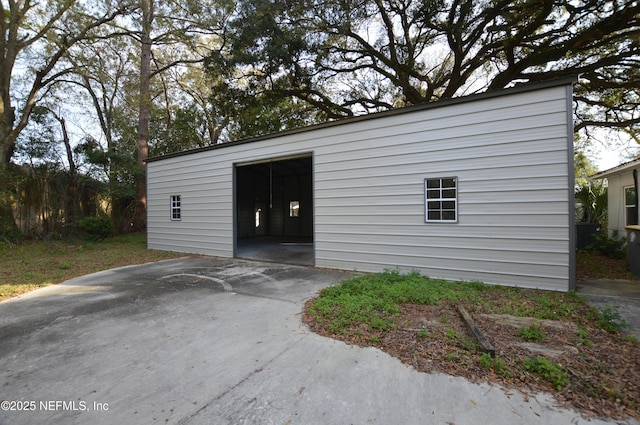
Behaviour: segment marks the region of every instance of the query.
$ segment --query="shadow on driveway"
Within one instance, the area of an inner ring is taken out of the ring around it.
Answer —
[[[364,424],[540,424],[588,423],[575,412],[554,408],[550,395],[527,396],[487,384],[472,384],[463,379],[440,374],[419,373],[377,349],[356,347],[311,333],[299,320],[304,302],[325,287],[349,276],[345,273],[305,267],[200,257],[180,259],[110,270],[78,278],[0,303],[0,423],[5,425],[32,424]],[[588,424],[607,423],[591,419]]]

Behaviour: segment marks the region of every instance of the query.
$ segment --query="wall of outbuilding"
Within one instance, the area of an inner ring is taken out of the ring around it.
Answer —
[[[571,289],[574,284],[575,265],[574,250],[571,82],[564,81],[513,89],[490,95],[475,96],[384,113],[264,138],[155,159],[148,162],[148,248],[234,257],[234,163],[313,153],[314,246],[316,266],[351,270],[380,271],[387,267],[419,271],[429,276],[458,280],[480,280],[490,283],[557,290]],[[425,223],[424,178],[453,176],[458,179],[458,219],[456,223]],[[182,195],[182,221],[170,221],[168,204],[171,194]]]

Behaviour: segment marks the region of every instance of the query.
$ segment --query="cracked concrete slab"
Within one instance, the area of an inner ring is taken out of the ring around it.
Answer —
[[[640,281],[635,281],[615,279],[595,279],[595,280],[577,283],[577,293],[586,298],[589,304],[599,309],[613,308],[616,313],[621,317],[618,318],[626,324],[624,332],[634,335],[640,339]]]
[[[378,349],[352,346],[311,333],[299,320],[304,302],[323,288],[349,276],[349,273],[304,267],[199,257],[181,259],[116,269],[79,278],[0,303],[0,400],[13,402],[14,409],[0,409],[0,425],[43,424],[303,424],[480,424],[602,424],[610,422],[584,419],[574,412],[555,407],[551,397],[542,393],[532,398],[488,384],[477,385],[448,375],[419,373]]]

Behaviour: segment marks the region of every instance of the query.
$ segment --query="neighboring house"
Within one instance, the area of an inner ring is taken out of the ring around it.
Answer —
[[[607,230],[610,236],[616,232],[621,237],[626,236],[625,226],[634,225],[639,224],[639,217],[637,193],[637,176],[634,182],[634,175],[640,173],[640,159],[637,159],[598,173],[590,177],[592,179],[607,179],[608,185],[608,226]]]
[[[148,248],[232,258],[236,256],[239,239],[263,236],[306,239],[313,244],[315,266],[348,270],[381,271],[385,269],[416,270],[430,277],[454,280],[480,280],[487,283],[565,291],[575,288],[575,242],[572,87],[575,78],[524,85],[505,90],[413,106],[150,159],[147,165]]]

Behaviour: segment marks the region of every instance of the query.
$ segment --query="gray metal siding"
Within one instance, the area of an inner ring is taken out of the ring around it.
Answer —
[[[315,264],[320,267],[377,271],[387,268],[416,269],[429,276],[451,279],[480,280],[491,283],[559,290],[568,290],[570,280],[570,209],[567,184],[571,167],[567,150],[567,132],[571,111],[567,111],[567,86],[553,87],[345,124],[151,162],[148,166],[148,231],[150,248],[192,252],[228,257],[233,256],[232,172],[234,163],[278,157],[312,151],[314,156],[314,220]],[[424,178],[451,176],[458,178],[458,223],[424,223]],[[182,195],[182,222],[169,221],[168,203],[171,193]]]

